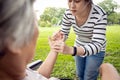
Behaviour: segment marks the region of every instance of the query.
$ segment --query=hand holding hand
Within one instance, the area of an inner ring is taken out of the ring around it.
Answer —
[[[49,38],[49,43],[52,51],[53,49],[56,53],[57,52],[65,54],[71,54],[72,56],[73,52],[73,48],[66,45],[65,42],[64,42],[61,40],[57,40],[53,41],[53,40]]]
[[[51,50],[52,50],[58,53],[59,51],[59,53],[68,54],[73,54],[73,48],[66,45],[64,41],[64,35],[60,30],[56,32],[51,36],[53,37],[49,37],[49,43]]]
[[[54,33],[53,33],[52,37],[51,37],[53,41],[57,41],[60,40],[64,41],[64,36],[63,32],[59,30],[60,31],[58,31]]]

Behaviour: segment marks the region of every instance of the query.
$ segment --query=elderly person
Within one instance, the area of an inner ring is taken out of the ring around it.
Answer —
[[[38,35],[38,29],[35,23],[35,21],[33,11],[33,0],[0,0],[0,80],[47,80],[49,79],[53,80],[57,80],[59,79],[51,78],[50,77],[50,73],[51,73],[57,57],[57,53],[52,50],[51,50],[43,64],[42,64],[38,70],[38,72],[35,72],[30,69],[26,69],[26,65],[31,61],[34,55],[36,43]]]

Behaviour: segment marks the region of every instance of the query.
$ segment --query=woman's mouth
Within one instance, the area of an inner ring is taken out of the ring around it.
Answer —
[[[77,11],[75,10],[71,10],[72,13],[75,13]]]

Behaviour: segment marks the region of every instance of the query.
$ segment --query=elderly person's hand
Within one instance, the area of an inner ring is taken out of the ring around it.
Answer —
[[[64,39],[59,39],[53,40],[50,36],[49,39],[49,44],[52,51],[53,49],[53,51],[65,54],[71,54],[72,56],[73,52],[73,48],[66,45],[64,41],[62,40]]]
[[[49,42],[49,47],[50,45],[51,50],[56,50],[54,48],[56,43],[57,44],[59,42],[63,42],[64,38],[64,35],[60,30],[55,32],[54,31],[53,35],[48,38]]]

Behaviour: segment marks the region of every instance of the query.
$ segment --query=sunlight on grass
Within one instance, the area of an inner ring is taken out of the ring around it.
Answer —
[[[108,62],[113,64],[117,69],[119,72],[120,74],[120,57],[119,59],[120,55],[120,27],[119,25],[115,25],[113,26],[109,26],[108,25],[106,34],[107,40],[106,56],[104,62]],[[57,61],[54,68],[53,72],[51,76],[53,76],[61,78],[68,78],[73,79],[75,76],[75,63],[73,57],[69,55],[66,56],[66,55],[59,54]],[[60,28],[58,27],[53,27],[47,28],[49,27],[41,28],[40,26],[40,32],[39,37],[37,42],[36,53],[34,60],[40,59],[44,61],[44,60],[46,57],[50,49],[48,43],[48,36],[51,36],[53,32],[54,32]],[[75,35],[72,29],[69,36],[69,37],[66,43],[71,46],[74,44]]]

